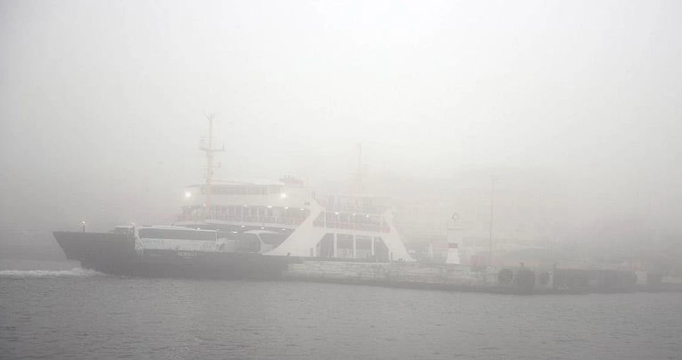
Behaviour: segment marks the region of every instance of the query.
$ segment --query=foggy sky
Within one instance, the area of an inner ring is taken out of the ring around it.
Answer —
[[[363,143],[364,161],[375,174],[445,178],[471,167],[510,167],[544,169],[561,174],[578,207],[585,203],[586,211],[612,211],[636,193],[654,203],[660,221],[674,228],[681,206],[682,69],[682,3],[675,1],[467,1],[307,1],[0,1],[0,226],[67,227],[84,219],[96,221],[157,221],[177,212],[182,186],[203,181],[204,158],[198,150],[199,138],[207,132],[204,112],[216,112],[217,146],[226,145],[217,178],[277,178],[288,173],[308,180],[347,177],[355,170],[357,143]]]

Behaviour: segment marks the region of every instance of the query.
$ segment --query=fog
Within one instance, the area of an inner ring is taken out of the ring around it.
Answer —
[[[682,211],[682,170],[680,166],[682,123],[682,3],[670,1],[531,2],[375,1],[340,2],[210,1],[174,2],[144,1],[0,1],[0,226],[16,228],[67,229],[86,219],[94,226],[132,221],[164,221],[176,214],[183,186],[202,182],[205,163],[198,146],[207,131],[206,113],[216,113],[216,142],[226,148],[215,176],[228,179],[276,179],[287,173],[315,183],[351,177],[355,169],[358,143],[362,143],[363,161],[372,177],[447,179],[472,170],[497,175],[503,169],[551,174],[576,226],[586,226],[595,220],[645,214],[655,227],[671,232],[681,231],[677,216]]]
[[[682,359],[682,220],[682,1],[668,0],[481,0],[317,0],[0,0],[0,359],[196,358],[201,359],[602,359],[607,360]],[[215,172],[216,187],[207,184],[207,157],[200,149],[209,131],[209,118],[214,118]]]

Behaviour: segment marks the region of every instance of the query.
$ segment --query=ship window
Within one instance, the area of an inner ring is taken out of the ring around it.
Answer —
[[[372,246],[371,244],[372,238],[367,236],[357,236],[356,241],[356,248],[359,250],[371,250]]]
[[[353,247],[353,235],[343,234],[338,234],[337,237],[337,247],[340,249],[352,249]]]
[[[139,238],[162,239],[193,240],[215,241],[218,235],[214,232],[206,231],[182,230],[163,229],[141,229],[139,232]]]

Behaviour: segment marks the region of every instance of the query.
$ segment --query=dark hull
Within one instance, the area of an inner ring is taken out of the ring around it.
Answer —
[[[53,235],[69,260],[83,261],[95,257],[102,252],[107,252],[113,250],[112,256],[119,252],[129,253],[134,254],[134,244],[132,239],[128,236],[123,234],[109,233],[68,232],[55,231]]]
[[[161,277],[203,279],[227,279],[276,280],[281,278],[289,263],[297,262],[297,258],[265,256],[259,254],[207,252],[180,252],[169,250],[145,250],[141,256],[135,250],[134,241],[131,237],[122,234],[102,233],[54,232],[55,238],[64,251],[68,259],[80,261],[81,266],[108,274],[145,277]]]

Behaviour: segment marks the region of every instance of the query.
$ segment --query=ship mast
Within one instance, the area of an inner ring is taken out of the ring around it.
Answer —
[[[205,194],[205,205],[203,214],[204,220],[208,217],[207,214],[210,214],[211,204],[213,170],[216,166],[213,165],[213,161],[214,153],[224,151],[224,147],[221,149],[213,149],[213,122],[215,115],[213,114],[207,114],[206,117],[209,123],[208,142],[207,146],[202,144],[200,150],[204,151],[206,155],[207,163],[206,173]]]

